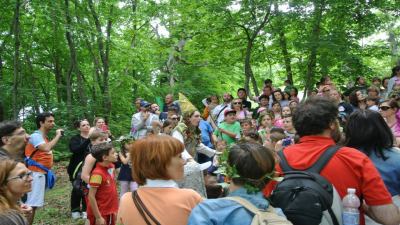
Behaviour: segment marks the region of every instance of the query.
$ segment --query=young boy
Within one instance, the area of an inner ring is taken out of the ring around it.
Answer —
[[[219,139],[221,139],[226,141],[228,145],[230,145],[234,143],[238,140],[240,139],[241,128],[240,123],[236,121],[236,111],[231,109],[229,109],[224,112],[225,119],[224,117],[224,122],[222,122],[214,132],[213,135],[213,139],[215,143]]]
[[[251,120],[249,119],[244,119],[240,121],[240,124],[242,132],[242,136],[249,136],[247,135],[251,132],[255,132],[255,129],[253,125]]]
[[[89,202],[87,210],[87,214],[91,225],[103,224],[106,225],[115,225],[116,218],[116,214],[118,210],[118,197],[116,184],[114,176],[115,167],[113,163],[117,161],[117,155],[111,143],[100,143],[92,146],[92,155],[97,161],[95,168],[91,174],[89,182],[90,186],[88,198]]]
[[[370,97],[369,95],[366,99],[366,103],[369,110],[378,111],[379,111],[379,106],[378,108],[379,102],[379,98],[375,97]]]

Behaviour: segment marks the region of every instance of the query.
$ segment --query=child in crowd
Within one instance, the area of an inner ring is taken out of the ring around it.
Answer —
[[[82,183],[82,189],[85,199],[87,206],[88,204],[88,195],[89,189],[87,184],[89,183],[90,176],[91,172],[95,166],[96,160],[91,154],[88,154],[85,158],[85,160],[83,164],[81,175]],[[89,151],[91,153],[92,151],[92,147],[98,144],[102,143],[107,142],[108,137],[107,133],[97,128],[92,127],[89,132],[89,140],[90,138]],[[87,214],[88,213],[84,212],[82,214],[82,218],[87,218]]]
[[[374,111],[379,111],[379,106],[378,108],[379,102],[379,98],[375,97],[368,96],[366,99],[367,109]]]
[[[260,115],[259,120],[259,125],[258,132],[261,138],[262,142],[263,143],[264,143],[268,140],[269,140],[270,131],[273,126],[273,122],[274,118],[272,113],[268,112],[264,112]]]
[[[177,120],[168,119],[164,121],[162,128],[162,133],[166,135],[171,135],[173,130],[176,126],[177,124]]]
[[[272,128],[270,132],[270,140],[268,141],[264,144],[267,148],[272,149],[276,151],[279,151],[283,149],[282,144],[282,140],[286,139],[285,138],[284,130],[281,128]]]
[[[250,132],[254,131],[255,129],[253,125],[251,120],[249,119],[242,119],[244,120],[240,120],[240,124],[242,132],[242,136],[245,136]]]
[[[286,137],[291,138],[293,139],[296,133],[296,131],[293,125],[292,120],[292,115],[285,115],[283,119],[283,126],[284,132]]]
[[[298,92],[297,88],[293,87],[292,87],[290,91],[290,101],[292,101],[299,102],[298,93]]]
[[[132,179],[131,170],[131,163],[129,153],[130,155],[129,150],[134,141],[133,140],[133,139],[126,138],[121,141],[121,152],[118,153],[120,163],[121,163],[120,171],[117,178],[120,184],[120,196],[123,196],[122,195],[130,190],[131,192],[135,191],[138,187],[137,183]]]
[[[91,142],[89,146],[89,152],[91,153],[91,147],[100,143],[107,142],[108,136],[105,132],[99,129],[95,128],[91,128],[89,132],[89,138]],[[83,165],[81,178],[85,183],[89,183],[90,173],[92,170],[94,166],[96,161],[94,157],[90,154],[88,154],[85,158],[84,165]]]
[[[223,187],[217,183],[224,183],[224,179],[223,175],[219,174],[216,173],[219,167],[220,163],[220,155],[215,155],[213,158],[213,162],[211,167],[208,169],[207,174],[205,177],[205,182],[207,194],[207,198],[211,199],[221,197],[223,193]],[[221,152],[222,153],[226,150],[227,146],[227,142],[225,140],[219,139],[216,143],[216,148],[217,152]]]
[[[213,139],[215,143],[219,138],[226,141],[228,145],[230,145],[234,143],[238,140],[240,139],[241,128],[240,123],[236,121],[236,111],[231,109],[227,109],[229,110],[225,110],[224,115],[225,116],[224,120],[214,132],[213,135]]]
[[[209,174],[214,174],[215,170],[216,172],[220,164],[220,155],[226,150],[227,146],[227,142],[225,140],[219,139],[216,144],[216,148],[217,152],[221,152],[221,154],[216,155],[213,157],[213,161],[212,165],[208,170]]]
[[[274,123],[273,123],[275,127],[282,127],[282,111],[281,104],[278,102],[273,102],[272,105],[272,112],[274,116]]]
[[[287,106],[282,107],[282,117],[284,117],[292,114],[292,111],[289,105]]]
[[[289,102],[289,106],[291,110],[292,114],[294,113],[296,108],[298,104],[298,102],[292,100]]]
[[[100,143],[92,147],[92,155],[97,161],[95,168],[92,172],[90,178],[90,186],[88,198],[89,202],[87,210],[88,218],[90,222],[90,225],[104,224],[105,225],[115,225],[116,218],[116,214],[118,210],[118,197],[115,179],[114,180],[115,172],[115,168],[113,163],[117,161],[117,155],[111,143]]]
[[[246,133],[243,137],[243,140],[246,141],[253,142],[257,143],[262,144],[262,140],[260,136],[257,131],[252,130],[251,131]]]

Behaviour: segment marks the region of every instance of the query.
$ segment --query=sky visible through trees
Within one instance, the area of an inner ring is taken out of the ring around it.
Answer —
[[[123,1],[73,0],[40,1],[18,0],[1,0],[0,29],[0,120],[16,118],[28,108],[34,113],[41,109],[55,111],[62,126],[69,126],[74,119],[103,116],[108,119],[112,128],[122,133],[127,132],[133,108],[132,103],[135,97],[142,97],[153,102],[161,100],[166,93],[183,93],[199,106],[201,99],[211,94],[221,94],[225,91],[234,91],[239,87],[245,87],[253,95],[258,95],[264,79],[269,78],[279,87],[285,79],[291,79],[300,90],[310,90],[323,75],[329,75],[342,87],[361,75],[368,78],[389,76],[391,67],[400,64],[399,49],[400,19],[399,0],[378,1],[370,0],[349,1],[345,0],[236,0],[205,0],[201,1],[183,0],[127,0]]]

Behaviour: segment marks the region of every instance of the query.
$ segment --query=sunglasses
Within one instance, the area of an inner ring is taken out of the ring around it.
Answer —
[[[172,120],[178,120],[178,118],[176,117],[171,117]]]
[[[241,105],[243,103],[241,102],[234,102],[231,104],[237,105]]]
[[[379,110],[386,111],[392,107],[386,106],[382,106],[378,108],[381,109]]]

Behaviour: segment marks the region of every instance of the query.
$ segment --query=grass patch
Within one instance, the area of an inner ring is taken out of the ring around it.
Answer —
[[[84,225],[85,223],[84,219],[74,220],[71,219],[70,204],[70,196],[72,187],[67,174],[66,169],[68,162],[64,161],[60,162],[57,162],[53,168],[55,172],[57,177],[57,181],[54,188],[52,190],[48,190],[45,195],[45,202],[44,207],[37,210],[34,222],[34,225]]]

